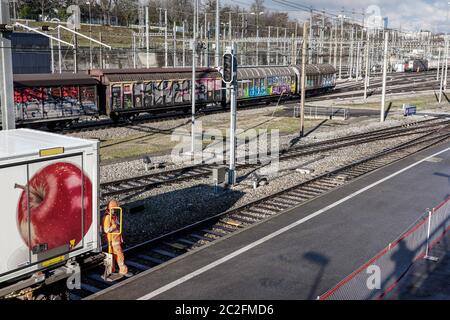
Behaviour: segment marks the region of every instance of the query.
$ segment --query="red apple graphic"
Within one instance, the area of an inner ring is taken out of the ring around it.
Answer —
[[[58,162],[49,165],[38,171],[29,181],[27,186],[14,185],[23,190],[18,204],[17,215],[18,228],[22,238],[30,249],[39,244],[47,244],[47,250],[70,244],[75,239],[75,245],[79,243],[89,229],[92,223],[92,183],[85,173],[82,180],[82,171],[78,166],[67,162]],[[82,190],[84,186],[84,229],[82,235]],[[29,192],[30,225],[28,215],[27,194]]]

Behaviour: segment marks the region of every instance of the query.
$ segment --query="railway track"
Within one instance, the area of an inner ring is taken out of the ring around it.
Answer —
[[[405,127],[401,125],[384,129],[332,139],[279,151],[279,161],[284,161],[292,159],[346,147],[354,145],[367,143],[381,139],[391,139],[412,134],[415,130],[417,135],[423,131],[428,132],[434,128],[440,126],[450,123],[450,121],[442,121],[438,119],[430,119],[419,122],[412,123]],[[100,186],[100,192],[103,199],[114,196],[127,194],[133,192],[150,190],[164,184],[166,185],[178,183],[184,181],[205,178],[211,174],[214,165],[200,164],[160,172],[103,183]],[[256,163],[237,163],[237,169],[243,169],[254,168],[263,165],[261,162],[268,161],[268,159],[263,159]]]
[[[338,168],[286,189],[231,210],[221,213],[133,247],[126,249],[127,264],[132,272],[137,274],[155,267],[182,255],[193,251],[213,242],[227,237],[238,231],[275,216],[289,209],[325,194],[361,176],[402,159],[413,154],[438,144],[450,141],[450,130],[448,125],[432,132],[428,132],[413,140],[385,150],[369,157],[344,165]],[[71,291],[70,299],[82,299],[109,287],[114,284],[103,280],[101,276],[103,271],[100,265],[83,272],[81,289]]]
[[[409,80],[405,80],[400,82],[393,81],[388,83],[386,91],[387,94],[391,94],[414,91],[415,92],[426,91],[436,89],[436,91],[439,87],[439,82],[434,79],[430,79],[422,82],[417,81],[413,82]],[[356,85],[354,86],[345,87],[336,89],[332,92],[318,97],[312,97],[308,99],[309,102],[326,100],[335,99],[354,98],[363,96],[363,86]],[[368,90],[368,96],[372,96],[374,95],[381,94],[381,85],[375,85],[371,84]]]

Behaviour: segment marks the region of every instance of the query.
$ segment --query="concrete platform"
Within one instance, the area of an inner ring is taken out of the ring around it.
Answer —
[[[134,277],[94,295],[91,299],[315,299],[373,256],[412,224],[427,208],[438,204],[450,195],[450,143],[430,149],[374,172],[319,198],[313,200],[215,243]]]

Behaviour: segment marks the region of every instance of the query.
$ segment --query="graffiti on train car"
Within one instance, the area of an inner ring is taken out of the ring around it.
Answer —
[[[294,92],[295,88],[295,83],[291,82],[290,77],[275,76],[273,77],[269,77],[266,79],[257,79],[245,81],[239,86],[238,95],[239,98],[254,98],[264,96],[275,95],[279,95]]]
[[[80,87],[76,86],[70,86],[68,87],[46,87],[24,88],[15,88],[14,93],[14,98],[16,109],[16,118],[20,120],[47,119],[96,113],[98,112],[96,100],[96,90],[95,86]]]
[[[185,80],[165,80],[149,82],[125,83],[115,83],[111,85],[111,89],[110,98],[113,109],[148,108],[156,106],[160,106],[185,103],[191,101],[191,80],[183,79]],[[221,85],[221,80],[214,78],[204,78],[196,80],[196,100],[199,102],[213,101],[220,97]]]

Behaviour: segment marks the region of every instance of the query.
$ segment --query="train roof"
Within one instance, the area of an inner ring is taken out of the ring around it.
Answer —
[[[62,74],[57,73],[55,74],[14,74],[13,77],[14,85],[18,87],[50,86],[79,85],[94,85],[99,84],[97,80],[87,74],[81,73],[60,73]]]
[[[150,68],[128,69],[94,69],[87,71],[90,75],[96,78],[104,84],[108,84],[112,82],[137,81],[154,80],[167,80],[191,78],[192,68],[180,67],[175,68]],[[220,73],[215,68],[199,67],[196,70],[196,78],[215,77],[221,77]]]
[[[306,67],[306,74],[309,75],[331,74],[337,73],[336,72],[336,70],[333,65],[329,64],[307,64]],[[296,65],[296,66],[301,72],[301,65]]]
[[[238,75],[237,73],[238,80],[249,79],[255,79],[273,76],[295,76],[295,71],[292,67],[284,66],[263,66],[259,67],[238,67]]]
[[[301,72],[301,65],[297,65],[293,66],[270,66],[248,67],[238,67],[238,80],[247,79],[256,79],[264,77],[277,76],[293,76]],[[309,75],[332,74],[336,73],[336,69],[330,64],[306,64],[306,74]]]

